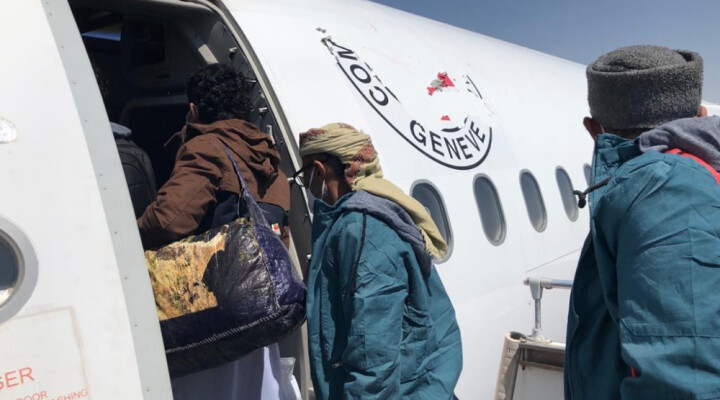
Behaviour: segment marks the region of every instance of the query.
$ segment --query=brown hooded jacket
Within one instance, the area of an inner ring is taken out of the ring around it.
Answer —
[[[287,178],[279,168],[280,157],[269,135],[259,130],[255,125],[239,119],[218,121],[211,124],[190,123],[170,138],[165,145],[170,152],[176,149],[175,165],[169,180],[160,188],[156,201],[149,205],[142,216],[137,221],[144,246],[148,248],[160,246],[200,232],[196,232],[205,216],[217,201],[217,193],[224,191],[240,194],[240,184],[222,144],[229,148],[256,201],[273,204],[288,212],[290,201],[290,192]],[[283,240],[287,246],[288,232],[287,226],[283,234]]]

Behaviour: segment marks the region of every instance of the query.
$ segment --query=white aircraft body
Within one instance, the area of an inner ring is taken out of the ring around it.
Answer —
[[[462,399],[493,399],[505,334],[512,330],[530,333],[535,309],[524,279],[532,276],[570,280],[589,225],[587,209],[578,209],[571,188],[584,189],[593,146],[580,121],[588,114],[584,66],[366,1],[284,0],[28,0],[0,2],[0,286],[0,364],[0,399],[18,400],[115,399],[169,399],[172,395],[156,311],[130,197],[109,122],[124,124],[134,130],[133,139],[150,153],[160,185],[170,171],[159,157],[161,144],[185,122],[184,80],[195,68],[208,63],[231,63],[256,80],[254,123],[273,135],[283,156],[283,168],[289,176],[301,166],[296,143],[300,132],[332,122],[346,122],[371,134],[387,177],[420,200],[430,211],[451,246],[447,258],[436,265],[456,309],[463,340],[464,369],[455,393]],[[310,243],[308,208],[303,190],[293,186],[291,222],[294,255],[300,269],[306,270]],[[544,337],[563,342],[569,291],[554,291],[542,297]],[[305,398],[311,394],[304,334],[300,331],[283,344],[282,352],[297,359],[296,372]],[[112,98],[104,105],[89,58],[111,69]],[[549,394],[532,398],[558,398],[562,392],[561,374],[539,371],[535,378]]]

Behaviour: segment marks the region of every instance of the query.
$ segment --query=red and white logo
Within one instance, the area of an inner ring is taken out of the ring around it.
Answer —
[[[349,48],[338,44],[328,37],[322,40],[335,57],[340,68],[349,81],[372,109],[377,112],[390,127],[410,144],[426,156],[447,167],[464,170],[474,168],[481,164],[489,154],[493,137],[493,130],[498,124],[494,113],[484,100],[475,83],[469,75],[453,71],[439,71],[435,78],[430,77],[427,87],[428,106],[441,112],[434,117],[424,114],[422,120],[411,113],[400,101],[399,97],[383,82],[368,64],[360,60],[356,52]]]

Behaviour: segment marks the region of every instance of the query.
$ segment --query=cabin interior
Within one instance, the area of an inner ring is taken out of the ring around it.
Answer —
[[[257,77],[259,73],[216,9],[186,1],[150,0],[71,0],[70,5],[89,57],[100,85],[109,120],[132,129],[131,140],[147,152],[151,160],[157,188],[167,181],[172,170],[174,154],[166,154],[163,144],[185,124],[188,110],[185,83],[189,75],[202,65],[217,63],[229,64],[240,70],[253,85],[251,97],[254,106],[250,121],[272,136],[282,157],[282,169],[289,177],[295,172],[290,153],[297,153],[293,139],[286,140],[279,127],[277,114],[272,109]],[[299,268],[305,273],[310,246],[310,226],[307,212],[294,212],[289,218],[295,252],[294,257]],[[302,388],[308,388],[309,376],[306,372],[305,342],[299,332],[281,343],[282,356],[296,358],[295,375]],[[302,190],[291,184],[291,209],[307,211]]]

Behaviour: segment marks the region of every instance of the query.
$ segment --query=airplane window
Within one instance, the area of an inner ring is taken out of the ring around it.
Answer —
[[[571,221],[577,220],[578,216],[578,208],[573,191],[572,182],[566,171],[559,166],[556,170],[556,178],[566,214]]]
[[[0,234],[0,306],[2,306],[9,298],[17,282],[19,273],[19,264],[14,251],[10,244]]]
[[[423,205],[428,211],[439,230],[441,235],[448,245],[448,250],[445,259],[440,261],[445,261],[448,259],[452,249],[453,238],[448,216],[443,200],[438,190],[430,182],[419,182],[414,184],[411,190],[411,195]]]
[[[583,170],[584,168],[584,173],[587,185],[590,186],[590,181],[591,169],[590,165],[586,164],[585,163]]]
[[[525,171],[521,173],[520,179],[521,187],[523,194],[530,221],[536,231],[541,232],[545,230],[547,223],[547,214],[541,192],[536,180],[530,172]]]
[[[499,245],[504,241],[506,234],[506,225],[503,211],[497,191],[491,180],[485,176],[479,176],[475,179],[474,186],[474,190],[476,201],[484,232],[489,241],[494,245]]]
[[[36,255],[27,237],[12,223],[0,217],[0,324],[14,316],[27,302],[30,298],[36,285],[38,268]]]

